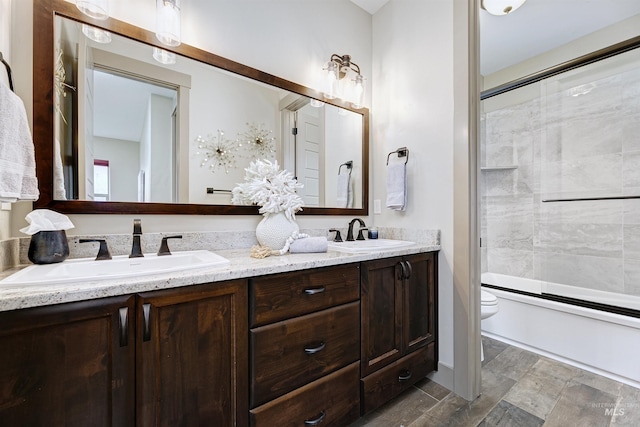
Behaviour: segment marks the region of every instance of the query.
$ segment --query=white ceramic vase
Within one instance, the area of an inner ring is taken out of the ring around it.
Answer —
[[[261,246],[266,246],[274,250],[281,250],[285,245],[286,241],[294,232],[298,232],[299,228],[296,222],[288,219],[284,211],[268,214],[264,214],[264,218],[260,222],[256,228],[256,235],[258,242]]]

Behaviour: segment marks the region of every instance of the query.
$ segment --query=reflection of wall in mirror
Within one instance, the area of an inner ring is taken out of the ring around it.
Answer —
[[[225,139],[237,140],[238,134],[248,130],[247,122],[262,124],[264,129],[272,130],[276,138],[275,145],[277,151],[280,143],[279,114],[279,102],[278,91],[235,76],[231,76],[218,72],[212,72],[211,68],[193,62],[189,69],[183,68],[181,72],[187,72],[191,75],[193,87],[199,88],[191,92],[190,122],[189,193],[189,203],[206,204],[231,204],[231,193],[221,193],[207,194],[206,187],[212,187],[218,190],[232,190],[236,184],[244,180],[245,169],[255,157],[250,146],[243,144],[235,154],[237,161],[237,168],[231,169],[227,175],[224,168],[217,167],[212,173],[208,164],[201,168],[203,157],[195,154],[199,151],[194,139],[198,136],[216,135],[218,129],[223,130]]]
[[[342,110],[336,107],[327,107],[325,115],[325,149],[327,154],[325,164],[325,201],[327,207],[336,207],[340,205],[337,199],[338,173],[340,165],[350,160],[354,161],[351,176],[351,185],[353,192],[352,208],[362,206],[361,182],[362,170],[361,160],[362,156],[362,116],[348,111],[345,115]]]

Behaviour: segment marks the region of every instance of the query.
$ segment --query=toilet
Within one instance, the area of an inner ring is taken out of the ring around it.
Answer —
[[[496,314],[499,310],[497,297],[491,293],[481,288],[481,321]],[[481,361],[484,361],[484,355],[483,346],[481,340]]]

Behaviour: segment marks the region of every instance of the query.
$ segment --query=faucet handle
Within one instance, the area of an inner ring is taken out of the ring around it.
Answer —
[[[334,242],[343,242],[343,240],[341,236],[340,230],[336,229],[330,229],[329,232],[335,232],[336,234],[334,240]]]
[[[95,260],[108,260],[113,259],[109,251],[107,243],[105,239],[79,239],[79,243],[95,242],[99,242],[100,244],[98,253]]]
[[[364,228],[359,228],[358,236],[357,236],[356,240],[365,240],[365,238],[363,234],[363,231],[368,230],[368,227],[362,227]]]
[[[182,239],[182,235],[175,235],[173,236],[166,236],[162,238],[161,245],[157,253],[158,256],[171,255],[171,253],[169,249],[167,240],[170,239]]]

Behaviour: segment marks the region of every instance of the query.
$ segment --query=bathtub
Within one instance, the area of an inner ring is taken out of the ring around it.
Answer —
[[[520,294],[496,289],[486,289],[498,298],[499,312],[495,315],[482,321],[482,334],[615,380],[640,388],[640,364],[637,360],[637,356],[640,352],[640,319],[636,318]],[[535,294],[547,292],[550,284],[539,281],[483,272],[481,278],[484,283]],[[608,296],[608,304],[617,305],[614,294]],[[585,299],[584,295],[576,296],[564,294],[564,296]],[[591,293],[591,297],[598,297],[597,293]],[[632,306],[638,302],[632,301]]]

